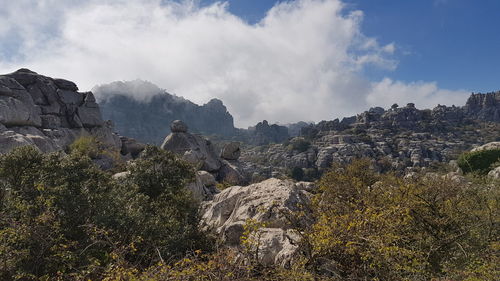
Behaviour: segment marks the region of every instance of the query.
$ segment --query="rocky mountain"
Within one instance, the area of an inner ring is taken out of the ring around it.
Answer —
[[[122,143],[119,136],[113,132],[112,126],[109,122],[105,122],[101,116],[101,112],[92,92],[79,92],[76,84],[67,80],[47,77],[27,69],[20,69],[16,72],[0,76],[0,153],[5,153],[18,146],[32,145],[44,152],[63,150],[77,138],[81,136],[92,136],[97,138],[106,145],[121,149]]]
[[[217,139],[238,141],[253,145],[262,145],[272,143],[279,143],[289,138],[288,127],[275,124],[270,124],[265,120],[247,129],[235,128],[233,118],[221,100],[213,99],[201,106],[181,97],[170,94],[157,86],[147,81],[135,80],[136,81],[115,82],[94,87],[93,91],[99,101],[104,119],[113,120],[116,130],[119,134],[131,137],[140,141],[160,145],[165,135],[170,133],[168,124],[175,120],[183,120],[194,134],[202,134]],[[296,124],[291,124],[294,135],[298,135],[300,129],[308,123],[301,122]]]
[[[192,132],[207,135],[231,136],[235,134],[233,118],[221,101],[216,98],[201,106],[183,98],[170,94],[151,83],[137,80],[136,81],[118,82],[97,86],[93,90],[98,98],[104,118],[113,120],[116,131],[122,135],[131,137],[147,143],[160,144],[165,135],[170,134],[169,125],[174,120],[183,120],[190,128]]]
[[[253,147],[244,149],[240,160],[253,167],[253,178],[259,179],[289,174],[294,170],[298,178],[313,179],[334,163],[346,163],[354,158],[365,157],[372,159],[374,167],[380,170],[394,170],[402,172],[417,168],[432,166],[455,159],[458,154],[475,146],[500,139],[500,92],[482,94],[472,94],[465,105],[461,107],[439,105],[433,109],[418,110],[412,103],[400,108],[396,103],[388,110],[379,107],[371,109],[355,116],[329,121],[324,121],[302,128],[301,136],[281,144]]]

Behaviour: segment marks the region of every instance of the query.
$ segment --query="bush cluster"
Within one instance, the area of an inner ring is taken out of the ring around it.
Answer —
[[[0,157],[0,178],[2,193],[0,204],[0,280],[24,280],[54,279],[65,280],[99,280],[109,271],[118,266],[130,267],[140,271],[158,263],[180,259],[189,251],[196,249],[206,249],[207,238],[197,229],[198,219],[197,204],[183,186],[194,177],[192,168],[169,153],[154,147],[147,148],[142,159],[138,160],[129,169],[130,175],[119,183],[94,166],[90,158],[80,153],[65,155],[61,153],[43,154],[30,147],[22,147]]]
[[[325,174],[320,181],[320,192],[314,200],[313,207],[316,222],[311,229],[306,229],[304,242],[308,268],[314,272],[336,277],[340,280],[429,280],[433,278],[443,278],[443,280],[493,280],[500,276],[499,264],[500,212],[500,186],[496,184],[489,185],[465,183],[442,176],[429,174],[406,179],[388,174],[384,175],[378,174],[370,170],[370,160],[359,160],[346,167],[342,166],[334,166],[331,171]]]
[[[289,149],[292,150],[297,151],[300,153],[307,151],[310,148],[311,144],[310,142],[303,138],[296,138],[292,140],[288,146]]]
[[[483,150],[471,152],[466,152],[460,155],[457,161],[458,164],[464,173],[477,173],[482,175],[486,174],[493,168],[492,165],[496,162],[500,161],[500,149],[492,149],[488,150]]]

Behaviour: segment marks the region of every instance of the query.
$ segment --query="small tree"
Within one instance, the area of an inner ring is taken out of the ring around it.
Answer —
[[[290,172],[290,177],[295,180],[298,181],[299,181],[303,180],[304,176],[304,172],[302,168],[298,167],[294,167]]]

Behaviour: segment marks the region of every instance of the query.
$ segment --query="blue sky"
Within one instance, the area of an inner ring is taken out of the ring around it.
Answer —
[[[389,73],[392,78],[408,82],[421,80],[426,81],[437,81],[440,87],[452,89],[465,89],[478,92],[500,91],[500,1],[495,0],[346,0],[347,10],[358,9],[364,12],[362,27],[363,34],[377,38],[382,44],[395,42],[397,48],[398,66],[396,70]],[[258,22],[275,3],[281,1],[265,0],[229,0],[229,10],[252,23]],[[380,79],[389,72],[370,69],[365,69],[366,74],[375,79]],[[203,0],[202,4],[209,4],[217,1],[211,0]]]
[[[303,0],[278,1],[268,0],[36,0],[0,0],[0,73],[8,73],[24,66],[47,76],[66,78],[76,82],[82,91],[91,90],[94,86],[120,80],[147,80],[172,93],[202,104],[213,98],[220,98],[234,117],[237,126],[245,127],[266,119],[271,122],[322,121],[354,115],[375,106],[388,107],[393,104],[415,103],[418,108],[432,108],[439,104],[463,106],[471,92],[486,92],[500,90],[500,31],[498,19],[500,0]],[[147,99],[146,94],[138,92],[133,96],[140,100]]]

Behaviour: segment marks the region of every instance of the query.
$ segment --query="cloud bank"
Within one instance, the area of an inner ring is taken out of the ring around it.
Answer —
[[[10,72],[18,68],[27,67],[40,73],[75,80],[82,90],[89,90],[95,85],[120,80],[144,79],[152,82],[172,93],[182,96],[201,104],[215,97],[222,99],[235,118],[236,125],[244,127],[265,119],[274,122],[317,121],[352,115],[373,106],[387,107],[394,103],[414,102],[419,107],[432,107],[438,104],[463,104],[468,92],[439,89],[435,82],[417,82],[407,83],[386,78],[381,81],[372,81],[363,74],[367,67],[391,71],[397,69],[396,44],[381,45],[375,38],[365,36],[361,29],[363,11],[347,11],[341,0],[298,0],[276,4],[258,24],[250,24],[229,12],[228,3],[220,2],[202,7],[197,1],[123,0],[0,0],[3,9],[0,13],[0,73]]]

